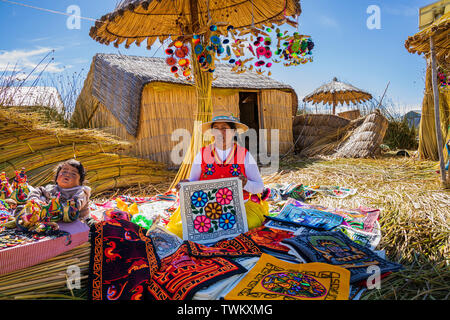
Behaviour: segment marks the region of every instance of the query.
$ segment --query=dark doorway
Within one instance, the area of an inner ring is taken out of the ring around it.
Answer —
[[[257,140],[255,141],[250,141],[249,137],[245,137],[245,141],[241,141],[242,145],[246,147],[249,151],[252,148],[258,154],[259,124],[258,99],[258,94],[255,92],[239,92],[239,99],[240,121],[245,124],[251,129],[255,130]],[[257,160],[257,155],[252,152],[253,157]],[[250,148],[250,143],[254,144],[256,142],[256,146],[253,144]]]

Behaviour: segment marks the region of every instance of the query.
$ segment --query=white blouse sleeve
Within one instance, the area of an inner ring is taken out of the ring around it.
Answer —
[[[201,173],[201,165],[202,161],[201,152],[199,152],[194,159],[193,163],[191,167],[190,175],[188,179],[190,181],[197,181],[200,179]]]
[[[244,163],[245,167],[245,172],[248,179],[246,185],[242,188],[252,194],[258,194],[262,193],[264,189],[264,185],[256,162],[252,155],[248,152],[247,152]]]

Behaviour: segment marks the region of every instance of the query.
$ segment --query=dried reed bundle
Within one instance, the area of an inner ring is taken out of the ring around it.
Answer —
[[[54,170],[59,162],[73,158],[82,162],[87,171],[87,178],[94,194],[105,191],[109,188],[120,186],[124,187],[136,184],[160,183],[166,179],[173,177],[173,173],[168,172],[164,164],[121,154],[130,149],[130,143],[122,141],[111,135],[95,130],[81,129],[77,130],[69,129],[58,126],[54,123],[44,123],[36,112],[30,112],[23,114],[19,114],[17,108],[2,108],[0,115],[0,135],[4,138],[0,143],[2,150],[0,154],[0,171],[5,171],[10,178],[14,175],[14,171],[25,167],[30,185],[39,186],[52,182],[55,174]]]
[[[65,253],[31,267],[15,271],[11,273],[4,275],[0,278],[0,299],[27,299],[50,298],[79,299],[67,286],[67,268],[70,266],[79,266],[81,273],[81,287],[85,290],[87,283],[88,272],[90,252],[90,243],[87,242]]]

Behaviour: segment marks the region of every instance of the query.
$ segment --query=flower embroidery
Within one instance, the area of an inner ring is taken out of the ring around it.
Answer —
[[[196,191],[192,194],[191,199],[191,201],[194,206],[197,207],[202,207],[207,203],[208,199],[208,197],[206,193],[202,191]]]
[[[203,233],[208,232],[211,226],[211,220],[207,217],[204,215],[200,215],[202,216],[197,216],[195,220],[194,221],[194,227],[198,232]]]
[[[234,215],[230,213],[226,213],[222,215],[219,220],[219,225],[222,229],[227,230],[232,228],[236,222],[236,219]]]
[[[230,168],[230,173],[234,176],[239,176],[241,173],[241,169],[239,165],[237,164],[232,164]]]
[[[212,203],[209,203],[205,208],[205,215],[211,219],[219,219],[222,213],[222,206],[216,202]]]
[[[233,194],[231,190],[225,187],[226,188],[219,189],[217,193],[216,194],[216,199],[218,203],[222,205],[226,205],[230,203],[231,202],[233,198]]]
[[[211,175],[215,172],[215,168],[213,164],[208,164],[207,163],[206,168],[205,174],[207,175]]]

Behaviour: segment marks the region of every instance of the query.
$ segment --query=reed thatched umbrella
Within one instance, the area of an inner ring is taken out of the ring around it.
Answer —
[[[333,108],[332,113],[334,115],[336,110],[336,106],[340,104],[342,105],[352,103],[361,103],[372,99],[372,95],[347,83],[341,82],[335,77],[332,81],[321,86],[315,90],[310,94],[304,97],[303,102],[312,102],[313,104],[317,104],[321,103],[325,104],[332,105]]]
[[[299,0],[217,0],[213,1],[207,0],[124,0],[114,11],[103,16],[90,31],[90,36],[97,41],[108,45],[112,43],[117,47],[125,41],[125,47],[129,47],[133,43],[139,46],[145,39],[149,50],[157,39],[162,43],[168,39],[174,41],[181,37],[185,40],[190,39],[195,35],[206,35],[202,40],[202,45],[206,45],[206,40],[212,22],[216,25],[218,34],[227,34],[227,26],[232,26],[236,30],[242,31],[269,26],[273,24],[280,25],[285,23],[296,25],[289,17],[297,17],[301,12]],[[200,67],[195,52],[191,50],[191,60],[195,85],[197,89],[198,109],[190,147],[174,181],[171,188],[180,180],[188,176],[193,158],[204,144],[199,128],[201,122],[210,121],[212,112],[211,89],[213,74],[209,72],[203,72]]]
[[[426,87],[419,134],[419,152],[422,156],[423,151],[427,149],[430,150],[426,156],[433,157],[433,153],[437,150],[440,166],[441,180],[444,185],[450,186],[450,169],[447,178],[445,176],[445,167],[443,150],[444,144],[442,131],[448,131],[448,135],[447,139],[450,139],[450,110],[448,102],[448,91],[445,93],[439,90],[438,83],[437,66],[439,65],[444,69],[450,69],[450,12],[444,15],[432,24],[406,40],[405,45],[406,49],[411,53],[424,54],[427,61],[427,76]],[[432,136],[433,124],[427,116],[431,110],[430,105],[434,105],[434,125],[435,137]],[[428,95],[432,92],[433,102]],[[431,81],[427,80],[431,76]]]

